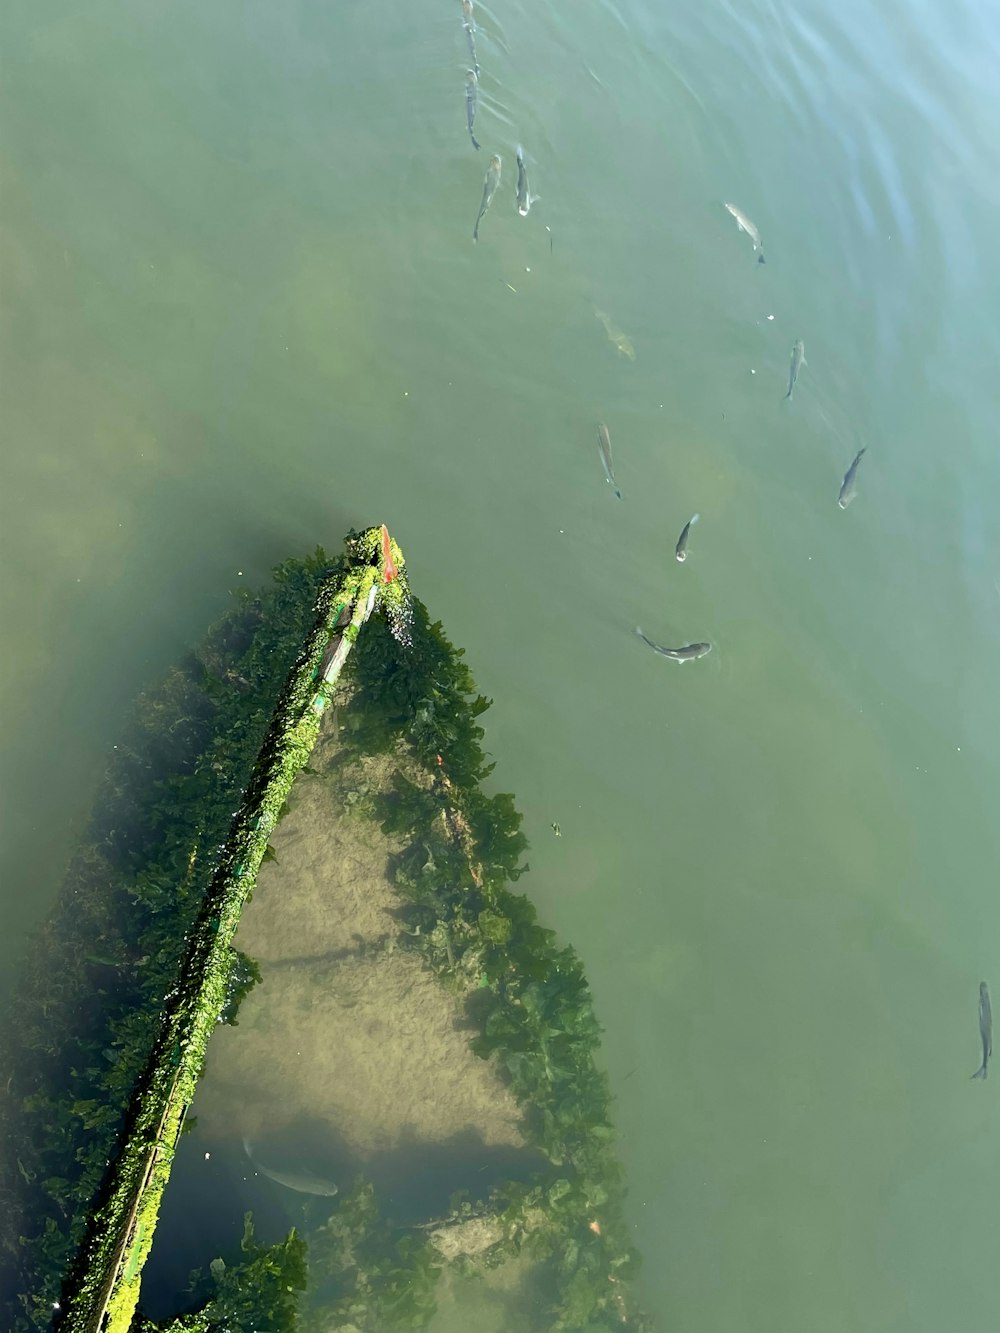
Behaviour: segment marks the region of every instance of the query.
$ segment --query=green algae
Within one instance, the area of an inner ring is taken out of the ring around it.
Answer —
[[[608,1085],[594,1058],[601,1034],[580,960],[539,923],[532,904],[507,886],[523,873],[526,844],[512,796],[481,791],[490,771],[479,720],[491,702],[479,694],[463,657],[407,590],[399,548],[388,548],[397,572],[386,582],[381,557],[384,529],[350,536],[347,557],[331,566],[324,553],[281,567],[276,580],[285,614],[270,620],[264,600],[247,599],[239,617],[227,621],[209,670],[202,657],[159,697],[143,748],[111,778],[118,801],[141,814],[114,883],[119,896],[141,908],[143,930],[94,931],[87,968],[109,970],[113,979],[162,950],[156,984],[108,998],[109,1021],[91,1024],[109,1056],[67,1094],[53,1077],[20,1103],[22,1146],[32,1119],[52,1113],[95,1137],[92,1159],[59,1167],[52,1146],[19,1164],[28,1192],[50,1201],[43,1226],[29,1239],[31,1286],[11,1330],[47,1327],[64,1272],[57,1325],[74,1331],[103,1328],[151,1333],[155,1326],[133,1313],[177,1139],[217,1020],[233,1021],[239,998],[255,980],[254,965],[231,947],[233,934],[297,774],[305,767],[332,689],[320,678],[333,626],[354,650],[344,675],[353,724],[344,733],[356,756],[392,752],[401,761],[390,791],[355,804],[354,816],[374,818],[405,843],[390,866],[400,901],[399,947],[417,950],[466,1011],[476,1053],[497,1063],[524,1108],[527,1135],[551,1165],[532,1179],[495,1188],[485,1206],[497,1237],[483,1255],[454,1259],[454,1271],[471,1273],[529,1257],[551,1330],[649,1328],[627,1286],[638,1264],[624,1223],[624,1189],[615,1154]],[[359,1180],[320,1227],[267,1248],[257,1245],[249,1217],[239,1257],[213,1260],[191,1299],[202,1307],[174,1317],[163,1329],[369,1330],[380,1333],[426,1328],[434,1313],[436,1285],[445,1261],[426,1235],[386,1223],[370,1182]],[[151,799],[136,778],[153,751],[162,777]],[[110,862],[102,842],[81,861],[95,878]],[[271,708],[250,665],[258,656],[270,666]],[[442,1228],[468,1221],[469,1205],[457,1198]],[[371,588],[378,588],[380,610],[359,634]],[[220,837],[219,809],[240,807],[226,838]],[[96,1168],[99,1154],[115,1158],[110,1176]],[[69,1041],[54,1053],[51,1074],[72,1047]],[[307,1266],[312,1298],[301,1305]],[[79,1201],[71,1214],[59,1202],[69,1195]],[[278,696],[279,667],[289,675]]]
[[[20,1293],[3,1311],[9,1329],[95,1327],[105,1305],[109,1328],[126,1329],[185,1109],[193,1092],[208,1036],[227,1005],[232,1012],[235,953],[228,944],[290,786],[312,747],[329,688],[317,679],[333,626],[346,605],[360,624],[364,609],[354,598],[377,582],[379,571],[362,561],[378,553],[380,533],[353,534],[348,556],[332,562],[322,553],[278,567],[273,588],[255,599],[245,594],[200,649],[141,701],[132,733],[115,753],[86,845],[74,862],[62,896],[39,940],[0,1041],[9,1075],[0,1105],[0,1125],[19,1169],[0,1174],[0,1251],[5,1287]],[[389,600],[398,608],[405,602],[405,579],[399,577]]]

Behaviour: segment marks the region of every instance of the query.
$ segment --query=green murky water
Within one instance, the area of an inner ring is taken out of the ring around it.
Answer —
[[[129,701],[222,609],[228,589],[351,525],[386,521],[407,552],[412,579],[498,702],[487,721],[500,784],[516,792],[533,845],[528,891],[586,960],[606,1025],[647,1303],[670,1329],[920,1333],[995,1329],[1000,1297],[984,1278],[1000,1219],[994,1084],[975,1084],[977,982],[1000,975],[1000,905],[996,891],[1000,620],[996,215],[1000,206],[1000,19],[972,1],[723,4],[497,3],[479,7],[479,154],[465,135],[464,44],[458,3],[223,5],[8,0],[0,15],[0,364],[3,436],[2,525],[3,962],[8,966],[51,895]],[[637,622],[662,643],[710,639],[714,653],[682,669],[653,655],[630,634]],[[489,153],[503,154],[504,181],[473,247],[472,228]],[[514,213],[514,146],[523,141],[537,203],[526,220]],[[602,480],[596,421],[609,423],[622,505]],[[762,231],[764,267],[721,205],[736,202]],[[863,444],[858,497],[847,512],[835,504],[842,474]],[[782,402],[792,342],[808,349],[793,403]],[[682,524],[700,510],[684,567],[671,557]],[[617,348],[597,310],[632,343],[634,360]]]

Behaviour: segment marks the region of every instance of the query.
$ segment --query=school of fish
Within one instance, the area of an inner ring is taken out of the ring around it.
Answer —
[[[463,27],[474,68],[467,72],[466,99],[468,135],[477,151],[480,146],[474,134],[480,67],[478,61],[473,0],[462,0]],[[678,664],[700,659],[711,651],[711,643],[706,641],[693,642],[676,648],[665,647],[649,637],[636,625],[634,634],[656,654]],[[985,1080],[992,1051],[992,1019],[989,989],[985,981],[980,984],[979,1013],[982,1061],[973,1078]],[[478,241],[480,225],[491,205],[501,180],[502,162],[498,153],[491,157],[486,173],[480,205],[472,237]],[[723,206],[735,222],[739,233],[748,237],[759,265],[766,263],[760,230],[743,209],[728,200]],[[606,482],[618,500],[623,500],[623,495],[615,476],[609,427],[602,421],[597,424],[598,451]],[[526,218],[537,197],[530,193],[523,147],[518,143],[515,155],[517,170],[515,193],[515,212]],[[858,449],[844,475],[837,496],[837,505],[845,511],[856,497],[858,472],[868,446]],[[792,402],[802,368],[808,365],[804,341],[799,337],[791,348],[785,401]],[[608,314],[595,308],[595,315],[603,326],[609,340],[625,357],[635,360],[633,343],[613,322]],[[681,564],[686,563],[691,530],[700,517],[696,512],[683,526],[675,546],[675,560]]]
[[[476,40],[477,30],[473,0],[461,0],[463,29],[472,66],[466,73],[466,129],[474,150],[481,149],[475,131],[478,102],[480,67]],[[479,241],[480,228],[500,187],[502,176],[502,158],[498,152],[490,156],[483,183],[480,203],[473,230],[473,241]],[[514,192],[516,214],[526,218],[538,197],[530,192],[524,148],[518,142],[515,153],[517,174]],[[743,209],[728,200],[723,206],[736,223],[738,231],[749,238],[758,264],[765,264],[763,242],[758,227]],[[602,422],[597,425],[598,450],[606,481],[619,501],[623,496],[614,474],[609,426]],[[700,642],[673,649],[663,649],[637,630],[639,637],[659,654],[671,661],[682,662],[704,656],[710,651],[711,643]],[[602,324],[610,342],[627,358],[635,360],[635,350],[631,340],[604,311],[595,308],[595,315]],[[859,449],[843,478],[837,498],[839,508],[845,510],[857,494],[857,474],[863,456],[867,450],[866,446]],[[807,364],[803,339],[797,339],[792,346],[785,401],[792,401],[801,370]],[[676,562],[686,563],[692,526],[699,520],[696,513],[685,524],[675,546]]]

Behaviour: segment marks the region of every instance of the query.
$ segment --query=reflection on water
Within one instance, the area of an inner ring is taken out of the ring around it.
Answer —
[[[4,422],[3,730],[8,784],[2,882],[8,955],[58,881],[61,858],[129,697],[197,634],[230,587],[351,524],[386,519],[408,552],[416,590],[445,621],[498,705],[489,718],[498,779],[527,812],[534,894],[545,917],[580,948],[595,987],[620,1100],[646,1303],[684,1329],[921,1328],[993,1329],[1000,1309],[988,1284],[956,1280],[1000,1218],[968,1143],[987,1130],[993,1082],[970,1084],[978,980],[994,975],[998,694],[996,379],[1000,342],[990,296],[1000,275],[992,224],[1000,206],[1000,25],[988,6],[925,0],[904,10],[854,3],[476,5],[477,154],[468,140],[464,93],[469,51],[459,6],[421,0],[392,15],[370,4],[215,7],[55,2],[0,11]],[[489,153],[511,165],[520,140],[541,199],[520,219],[507,173],[474,248],[469,233]],[[679,672],[636,643],[636,623],[660,644],[711,640],[713,654]],[[598,420],[611,425],[621,506],[597,471],[592,435]],[[721,205],[735,199],[767,242],[761,266]],[[691,513],[702,513],[696,557],[678,567],[670,546]],[[783,403],[790,347],[801,337],[810,358],[792,403]],[[837,485],[864,446],[858,503],[838,509]]]

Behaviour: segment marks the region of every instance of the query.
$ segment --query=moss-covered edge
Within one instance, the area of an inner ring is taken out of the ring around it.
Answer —
[[[189,944],[146,1075],[135,1094],[120,1154],[109,1170],[101,1202],[89,1220],[87,1236],[66,1283],[53,1325],[67,1333],[127,1333],[136,1310],[142,1268],[151,1248],[160,1205],[183,1120],[203,1067],[208,1040],[226,1005],[236,956],[232,943],[243,908],[252,893],[269,838],[296,777],[307,762],[317,737],[331,682],[321,680],[328,646],[345,606],[354,610],[343,632],[344,650],[354,641],[371,607],[373,588],[381,588],[392,623],[405,628],[409,602],[401,553],[384,528],[368,530],[349,539],[350,563],[345,574],[324,581],[316,599],[316,620],[288,677],[243,802],[234,821]]]

